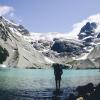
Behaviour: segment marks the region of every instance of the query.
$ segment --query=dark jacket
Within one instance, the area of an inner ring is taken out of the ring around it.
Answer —
[[[60,64],[56,64],[54,67],[54,71],[55,79],[57,80],[61,80],[61,75],[63,74],[62,67]]]

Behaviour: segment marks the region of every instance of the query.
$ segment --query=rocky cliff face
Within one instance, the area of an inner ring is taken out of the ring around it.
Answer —
[[[39,68],[43,67],[42,68],[46,66],[46,64],[48,64],[45,60],[43,55],[36,50],[31,46],[31,44],[24,40],[24,36],[28,36],[30,35],[28,31],[22,26],[17,24],[15,24],[7,20],[2,17],[0,17],[0,56],[1,60],[0,58],[0,63],[6,65],[8,67],[12,67],[29,68],[31,67],[35,68]]]
[[[74,68],[98,68],[98,62],[93,57],[94,57],[92,53],[92,52],[96,50],[96,48],[100,42],[100,23],[98,17],[99,19],[100,15],[96,15],[96,16],[91,17],[84,21],[84,24],[80,29],[76,27],[76,29],[79,29],[79,32],[77,34],[77,40],[73,38],[74,39],[68,39],[67,35],[63,34],[63,37],[61,34],[57,33],[56,32],[54,37],[52,33],[51,32],[52,36],[51,37],[50,33],[45,36],[43,36],[41,35],[35,42],[32,42],[32,46],[37,50],[40,52],[42,52],[42,54],[50,59],[52,59],[52,62],[62,63],[63,64],[67,65],[67,64]],[[96,52],[93,54],[97,54],[98,56],[99,52],[98,55]],[[44,43],[47,43],[45,46]],[[42,39],[38,39],[42,37]],[[33,38],[33,40],[31,39],[33,41],[35,40]],[[42,40],[41,41],[41,42],[38,41]],[[90,56],[91,54],[91,58]]]
[[[70,41],[66,40],[56,40],[53,45],[52,44],[51,50],[56,51],[58,53],[66,53],[66,56],[72,56],[79,55],[84,52],[83,48],[83,44],[79,43],[77,43],[74,41],[68,40]]]

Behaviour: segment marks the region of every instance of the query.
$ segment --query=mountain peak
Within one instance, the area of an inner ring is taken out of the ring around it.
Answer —
[[[2,16],[0,16],[0,21],[10,24],[17,26],[19,26],[19,24],[11,21],[12,20],[9,20]]]
[[[17,32],[13,32],[15,33],[18,33],[24,35],[29,35],[29,31],[22,26],[23,25],[17,24],[15,23],[9,20],[8,20],[2,16],[0,16],[0,21],[1,25],[5,27],[5,29],[6,27],[8,31],[8,28],[11,32],[12,30]]]
[[[73,27],[72,31],[69,32],[68,35],[71,39],[78,39],[78,34],[79,34],[82,27],[86,25],[86,23],[96,23],[97,25],[97,27],[95,31],[98,32],[100,32],[100,14],[99,13],[91,16],[90,16],[84,20],[73,25]]]

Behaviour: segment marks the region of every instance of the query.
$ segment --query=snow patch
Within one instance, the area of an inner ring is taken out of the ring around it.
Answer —
[[[77,60],[85,60],[89,57],[88,56],[93,49],[94,48],[92,48],[88,50],[89,52],[90,53],[86,53],[80,57],[74,59]]]
[[[53,63],[55,62],[46,57],[44,57],[45,61],[48,63]]]
[[[0,63],[0,67],[5,68],[8,66],[1,64]]]
[[[76,60],[83,60],[87,59],[87,58],[89,54],[90,53],[88,53],[84,54],[84,55],[80,57],[75,59]]]
[[[21,37],[23,35],[21,34],[17,31],[17,30],[10,27],[10,29],[12,33],[16,33],[17,35]]]
[[[95,38],[92,36],[87,36],[89,37],[84,37],[86,38],[82,39],[83,41],[90,38]]]

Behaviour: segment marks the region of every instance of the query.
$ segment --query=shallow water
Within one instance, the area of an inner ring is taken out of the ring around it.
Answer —
[[[42,99],[38,99],[40,100],[46,100],[44,99],[43,98],[46,97],[49,99],[45,99],[48,100],[52,97],[55,86],[54,73],[52,69],[10,69],[4,68],[6,69],[0,69],[0,100],[8,100],[12,100],[11,98],[15,98],[15,100],[35,100],[31,98],[43,97],[42,98]],[[61,88],[63,92],[63,97],[64,99],[64,94],[68,95],[68,93],[72,92],[71,88],[69,87],[75,87],[80,85],[84,85],[91,82],[95,84],[98,84],[100,81],[100,72],[97,70],[63,70],[63,72],[61,84]],[[5,95],[7,98],[5,99]],[[8,97],[11,99],[7,99]],[[61,94],[60,96],[62,96]],[[63,98],[62,100],[64,100]],[[28,99],[25,99],[26,98]]]

